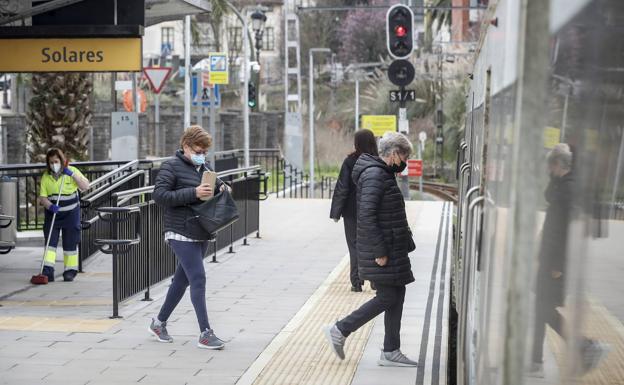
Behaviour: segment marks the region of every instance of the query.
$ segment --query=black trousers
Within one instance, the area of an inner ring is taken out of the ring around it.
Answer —
[[[400,335],[401,321],[406,289],[406,286],[389,286],[376,283],[377,290],[376,296],[364,304],[359,308],[343,319],[338,321],[336,325],[343,335],[347,336],[383,312],[385,312],[384,317],[385,334],[384,343],[384,352],[390,352],[400,348]]]
[[[343,217],[346,241],[348,246],[350,257],[350,279],[352,286],[357,286],[361,284],[358,272],[358,254],[356,245],[357,229],[357,222],[356,218],[347,217]]]
[[[563,336],[563,318],[556,308],[563,305],[563,290],[564,288],[562,279],[556,280],[548,276],[549,272],[538,274],[538,281],[536,291],[537,297],[535,303],[535,319],[533,340],[532,359],[534,363],[543,363],[543,349],[545,334],[545,329],[547,324],[561,336]]]

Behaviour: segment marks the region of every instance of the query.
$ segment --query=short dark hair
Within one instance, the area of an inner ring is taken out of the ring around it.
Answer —
[[[54,156],[58,157],[61,162],[61,167],[66,167],[67,163],[67,160],[65,155],[62,150],[58,148],[52,147],[46,152],[46,166],[48,170],[48,171],[52,172],[51,168],[50,167],[50,158],[54,157]]]
[[[372,131],[365,129],[361,129],[356,132],[354,136],[354,143],[355,151],[350,154],[358,157],[362,154],[368,154],[378,156],[378,152],[376,139]]]

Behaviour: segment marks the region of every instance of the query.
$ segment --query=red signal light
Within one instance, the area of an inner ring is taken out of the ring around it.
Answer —
[[[406,27],[402,25],[397,25],[394,30],[396,38],[397,37],[402,38],[406,36],[407,34],[407,29]]]

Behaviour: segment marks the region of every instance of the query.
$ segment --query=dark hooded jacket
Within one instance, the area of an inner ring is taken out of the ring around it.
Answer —
[[[410,233],[406,216],[404,199],[396,182],[395,175],[381,158],[367,154],[362,154],[355,164],[352,175],[356,187],[357,209],[357,245],[359,260],[359,275],[361,279],[383,284],[400,286],[405,285],[414,281],[408,251]],[[388,261],[385,266],[379,266],[374,259],[387,255]]]
[[[206,163],[198,168],[184,156],[182,150],[177,150],[174,157],[162,164],[157,176],[153,193],[153,198],[156,203],[164,208],[164,232],[171,231],[196,240],[206,240],[212,237],[202,228],[190,206],[190,205],[203,202],[196,197],[195,188],[201,184],[203,172],[210,169]],[[215,191],[223,184],[218,178]]]
[[[347,218],[356,219],[356,187],[352,177],[352,172],[359,155],[352,154],[347,156],[343,162],[334,191],[331,204],[330,217],[332,219],[340,219],[341,216]]]

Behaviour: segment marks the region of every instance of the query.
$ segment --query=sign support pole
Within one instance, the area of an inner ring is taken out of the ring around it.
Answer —
[[[191,97],[190,92],[191,84],[190,75],[191,77],[190,45],[191,20],[188,14],[185,18],[185,35],[184,33],[185,41],[185,74],[184,85],[185,83],[184,92],[184,130],[190,126],[191,116]]]
[[[197,92],[196,97],[197,101],[196,120],[196,124],[201,127],[203,127],[203,102],[202,104],[203,85],[202,72],[197,72],[195,75],[197,79]]]
[[[210,134],[213,140],[213,144],[209,150],[209,156],[211,165],[214,169],[216,166],[215,152],[216,146],[216,141],[215,137],[216,133],[216,121],[215,123],[216,115],[215,105],[216,101],[216,91],[214,94],[212,87],[208,87],[208,94],[210,102],[210,123],[209,121],[210,127]]]
[[[157,157],[160,156],[160,133],[161,129],[160,124],[160,110],[159,93],[155,93],[155,115],[154,119],[155,123],[155,154]]]
[[[423,142],[421,141],[419,141],[418,149],[419,151],[418,158],[422,161],[423,146]],[[419,190],[422,195],[423,189],[423,177],[422,172],[419,178]],[[423,168],[423,173],[424,171],[424,166]]]
[[[355,73],[355,131],[359,131],[359,73],[357,70]]]

